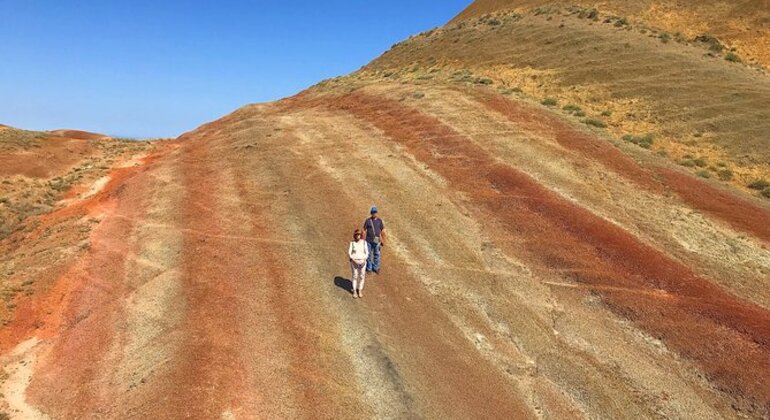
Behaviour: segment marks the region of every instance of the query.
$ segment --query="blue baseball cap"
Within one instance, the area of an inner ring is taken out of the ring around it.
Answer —
[[[370,214],[374,214],[379,212],[378,211],[377,207],[372,207],[370,211]]]

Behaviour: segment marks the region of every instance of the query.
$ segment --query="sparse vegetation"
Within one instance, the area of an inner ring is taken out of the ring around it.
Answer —
[[[766,189],[766,188],[770,187],[770,182],[767,181],[763,179],[759,179],[761,180],[756,180],[748,184],[748,188],[761,191]]]
[[[30,131],[11,128],[0,130],[0,145],[4,145],[19,146],[26,150],[40,146],[40,140],[46,137],[46,133],[40,132]]]
[[[574,116],[579,117],[583,117],[586,115],[582,108],[576,105],[570,104],[565,106],[562,109],[566,111]]]
[[[696,158],[690,155],[685,155],[679,163],[683,166],[690,167],[695,167],[704,168],[708,165],[704,158]]]
[[[700,177],[708,179],[709,178],[711,178],[711,174],[710,171],[706,170],[699,170],[699,171],[695,173]]]
[[[566,105],[562,108],[563,110],[568,112],[569,113],[582,112],[582,108],[576,105],[572,104],[567,104],[569,105]]]
[[[728,52],[725,56],[725,60],[730,61],[728,62],[741,63],[742,62],[740,58],[736,53],[732,52]]]
[[[734,174],[732,170],[728,169],[721,169],[717,171],[717,174],[720,180],[725,181],[730,181],[734,178]]]
[[[540,103],[543,105],[551,107],[555,106],[558,104],[558,100],[555,98],[549,97],[545,99]]]
[[[665,32],[664,32],[659,35],[659,38],[662,43],[668,43],[671,39],[671,35]]]
[[[715,37],[709,34],[702,34],[704,35],[697,36],[694,41],[703,43],[708,45],[710,51],[716,53],[721,53],[725,48],[723,44]]]
[[[584,19],[586,18],[592,20],[597,20],[599,16],[599,11],[595,8],[587,8],[585,9],[580,9],[578,16],[579,18]]]
[[[543,6],[541,7],[535,8],[533,11],[535,16],[551,14],[555,12],[554,8],[550,7]]]
[[[488,78],[477,78],[475,81],[476,84],[485,85],[491,85],[494,83],[493,80],[492,80]]]
[[[601,113],[601,116],[606,117],[610,117],[612,114],[612,112],[608,110],[606,110]]]
[[[605,122],[601,120],[597,119],[589,118],[584,120],[583,119],[583,123],[587,124],[587,125],[599,128],[606,128],[607,126]]]
[[[417,91],[419,92],[413,92],[412,97],[415,99],[421,99],[425,97],[426,96],[425,93]]]
[[[766,198],[770,198],[770,187],[769,187],[762,190],[761,195]]]
[[[625,17],[622,17],[615,21],[614,26],[617,27],[624,27],[630,25]]]
[[[638,146],[646,149],[650,149],[654,142],[654,136],[649,133],[643,136],[631,135],[626,135],[621,138],[625,141],[634,144]]]

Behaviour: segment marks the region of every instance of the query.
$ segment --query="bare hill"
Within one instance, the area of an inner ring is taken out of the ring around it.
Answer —
[[[563,418],[767,418],[770,412],[770,249],[770,188],[747,188],[750,179],[768,175],[767,137],[762,137],[770,95],[769,77],[758,69],[727,61],[705,45],[661,41],[660,34],[584,8],[555,8],[471,18],[410,38],[354,74],[324,81],[294,97],[271,103],[249,105],[173,140],[150,144],[83,142],[82,156],[98,159],[76,193],[64,193],[0,242],[2,299],[0,335],[0,412],[19,418]],[[352,299],[347,244],[373,204],[380,207],[387,233],[382,272],[368,275],[363,299]],[[26,164],[0,178],[1,185],[15,185],[19,195],[83,171],[83,158],[63,161],[51,174],[30,174]],[[62,140],[32,135],[0,151],[9,162]]]

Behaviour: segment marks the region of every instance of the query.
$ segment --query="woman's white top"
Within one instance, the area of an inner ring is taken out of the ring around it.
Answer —
[[[355,241],[351,241],[349,247],[348,254],[349,258],[359,264],[366,262],[369,256],[368,246],[365,240],[362,239],[357,242]]]

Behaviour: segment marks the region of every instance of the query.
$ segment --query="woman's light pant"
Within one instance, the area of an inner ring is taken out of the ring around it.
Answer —
[[[360,264],[360,265],[352,261],[351,260],[352,276],[352,282],[353,290],[363,290],[364,286],[366,274],[366,263]]]

